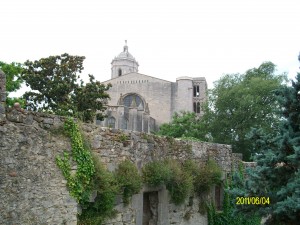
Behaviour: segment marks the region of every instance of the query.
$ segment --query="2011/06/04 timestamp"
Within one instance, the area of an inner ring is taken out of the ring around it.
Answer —
[[[268,197],[236,197],[236,204],[239,205],[263,205],[270,204],[270,198]]]

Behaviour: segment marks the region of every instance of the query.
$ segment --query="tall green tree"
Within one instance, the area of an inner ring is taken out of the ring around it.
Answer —
[[[13,62],[9,64],[4,62],[0,61],[0,68],[6,75],[6,90],[7,94],[6,103],[8,106],[12,106],[15,102],[19,102],[20,104],[24,106],[25,104],[25,100],[21,98],[17,98],[9,97],[9,94],[18,90],[19,90],[23,81],[21,77],[22,67],[23,66],[19,63]]]
[[[169,123],[162,124],[157,134],[177,138],[194,138],[199,139],[203,138],[204,134],[201,132],[204,132],[204,129],[202,128],[202,124],[196,114],[192,112],[186,112],[182,111],[184,112],[175,113],[172,118],[172,121]]]
[[[97,114],[102,117],[102,112],[104,108],[103,104],[109,97],[105,91],[109,89],[110,86],[106,86],[95,80],[91,74],[90,77],[90,81],[87,85],[80,81],[79,82],[81,72],[84,69],[83,64],[85,57],[81,56],[73,56],[66,53],[65,54],[54,56],[50,56],[47,58],[41,58],[40,60],[30,61],[29,60],[24,63],[24,68],[22,72],[22,77],[25,81],[27,86],[30,86],[32,91],[24,93],[27,103],[28,109],[36,111],[44,111],[61,115],[78,116],[85,121],[91,120],[94,115]]]
[[[252,212],[257,211],[263,216],[268,217],[267,224],[278,225],[294,225],[299,224],[300,218],[300,74],[298,74],[295,82],[293,82],[291,87],[285,87],[278,91],[279,101],[283,109],[282,113],[283,119],[280,123],[280,129],[278,134],[274,135],[267,134],[260,129],[252,130],[251,137],[256,143],[255,147],[260,153],[255,156],[255,160],[258,165],[253,169],[248,171],[247,179],[243,187],[235,189],[233,193],[240,196],[264,196],[270,198],[270,204],[244,207],[239,208],[240,211]]]
[[[246,135],[250,132],[252,127],[260,128],[268,132],[273,132],[276,130],[280,117],[278,113],[279,106],[274,91],[281,87],[286,78],[286,74],[277,74],[275,65],[270,62],[265,62],[257,68],[250,69],[244,74],[232,74],[226,75],[214,83],[214,88],[208,92],[208,102],[204,109],[204,115],[201,121],[207,132],[214,142],[232,145],[234,152],[243,153],[244,159],[249,160],[253,149],[251,144],[251,140],[246,139]]]
[[[204,115],[200,120],[195,113],[184,112],[174,115],[171,122],[167,124],[163,124],[160,128],[159,134],[174,137],[192,137],[200,140],[232,145],[233,151],[243,153],[244,160],[249,160],[253,150],[252,141],[245,136],[251,131],[252,127],[257,128],[261,128],[267,132],[276,132],[280,118],[278,113],[279,107],[275,94],[275,90],[281,87],[286,79],[286,74],[276,74],[276,66],[270,62],[265,62],[258,67],[249,70],[244,74],[229,74],[224,76],[214,83],[214,88],[208,91],[208,102],[203,106]]]

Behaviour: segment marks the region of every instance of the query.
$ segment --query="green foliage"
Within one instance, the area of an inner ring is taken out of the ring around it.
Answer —
[[[267,132],[272,133],[277,132],[277,126],[280,120],[278,113],[279,106],[274,91],[282,85],[286,79],[286,74],[276,74],[276,68],[274,64],[270,62],[265,62],[257,68],[250,69],[244,74],[229,74],[224,76],[214,83],[214,88],[208,91],[208,102],[203,105],[204,114],[201,119],[194,113],[188,112],[175,113],[170,123],[161,125],[160,130],[158,134],[172,137],[214,142],[232,145],[234,152],[243,153],[244,160],[249,160],[252,153],[258,151],[252,147],[252,141],[245,136],[251,131],[252,127],[260,128]]]
[[[172,120],[170,123],[166,123],[161,125],[159,130],[157,133],[158,135],[162,135],[177,138],[193,138],[197,140],[202,138],[203,134],[200,132],[204,130],[202,129],[202,125],[199,121],[199,119],[195,113],[189,112],[182,112],[178,113],[175,113],[172,118]]]
[[[114,205],[116,196],[119,192],[120,187],[113,173],[107,171],[104,167],[95,156],[93,157],[95,168],[95,173],[93,177],[91,185],[92,185],[92,190],[97,192],[97,195],[93,202],[85,203],[82,207],[82,213],[78,216],[79,224],[101,224],[107,218],[113,217],[115,213],[114,210]]]
[[[208,92],[208,102],[204,109],[204,115],[201,121],[206,132],[213,142],[233,145],[233,151],[243,153],[244,160],[249,160],[251,153],[253,152],[252,141],[245,137],[251,131],[252,127],[260,128],[269,133],[276,131],[276,127],[280,120],[278,113],[279,106],[274,91],[281,86],[286,79],[286,74],[276,74],[276,68],[274,64],[270,62],[265,62],[257,68],[250,69],[244,74],[229,74],[224,76],[214,83],[214,88]]]
[[[189,171],[183,169],[182,165],[178,162],[174,160],[171,160],[167,162],[172,172],[172,175],[170,179],[166,184],[166,187],[171,197],[172,202],[178,205],[179,204],[183,203],[186,198],[190,195],[193,189],[193,179],[192,174],[188,172]]]
[[[60,56],[52,56],[34,61],[25,61],[22,76],[28,86],[33,90],[25,93],[24,96],[27,101],[27,107],[32,110],[37,111],[39,110],[57,114],[58,115],[65,115],[78,117],[84,121],[88,121],[92,120],[96,113],[99,112],[97,116],[101,119],[104,116],[100,113],[104,110],[103,103],[110,97],[105,92],[111,86],[106,86],[97,81],[94,81],[94,77],[90,74],[90,82],[84,85],[82,81],[79,85],[77,82],[83,69],[83,61],[86,57],[78,56],[72,56],[65,53]]]
[[[129,139],[128,135],[124,134],[125,133],[121,133],[117,135],[116,135],[114,139],[116,141],[124,143],[129,140]]]
[[[298,74],[295,82],[292,82],[292,87],[284,87],[277,92],[282,108],[282,114],[284,118],[281,122],[280,127],[280,131],[275,135],[266,134],[261,130],[252,130],[252,140],[256,142],[256,147],[261,153],[256,155],[254,159],[258,163],[255,168],[247,170],[247,180],[241,183],[239,187],[233,190],[235,195],[237,193],[246,196],[262,196],[269,197],[271,204],[253,207],[251,206],[237,208],[240,211],[246,213],[257,211],[261,216],[270,216],[266,224],[299,224],[300,212],[300,125],[300,99],[299,95],[300,91],[300,74]]]
[[[20,106],[23,107],[25,106],[25,100],[22,98],[14,98],[7,96],[10,94],[8,93],[14,92],[20,89],[21,85],[23,81],[21,78],[22,66],[20,63],[13,62],[9,64],[5,63],[0,61],[0,68],[6,75],[6,90],[7,94],[6,103],[7,106],[14,106],[12,105],[16,102],[18,102],[22,105]]]
[[[221,170],[215,162],[211,160],[209,160],[205,166],[201,168],[200,168],[195,177],[195,183],[194,181],[195,187],[195,191],[199,196],[207,194],[213,185],[218,184],[221,182],[222,171]]]
[[[82,81],[81,84],[75,88],[74,95],[72,95],[72,101],[75,106],[75,110],[77,113],[77,117],[78,117],[84,121],[93,121],[96,115],[98,120],[102,120],[105,116],[101,113],[99,113],[99,111],[103,111],[105,109],[104,105],[109,97],[109,95],[105,92],[112,86],[110,85],[107,86],[102,84],[98,81],[95,81],[95,79],[93,75],[89,75],[89,82],[85,86]]]
[[[71,195],[81,204],[83,204],[88,201],[91,189],[91,181],[95,171],[94,165],[91,154],[84,146],[82,137],[79,131],[77,124],[70,118],[65,121],[65,130],[71,139],[72,151],[71,159],[68,153],[64,152],[63,158],[57,156],[56,160],[58,165],[62,171],[67,181],[67,185],[69,189]],[[77,167],[75,175],[71,175],[71,163],[75,163]]]
[[[246,215],[240,212],[236,212],[236,208],[237,206],[235,200],[234,195],[230,194],[231,190],[234,189],[234,185],[240,185],[236,182],[231,183],[233,184],[228,185],[226,181],[225,188],[225,190],[223,203],[223,207],[222,211],[217,211],[213,203],[207,204],[208,225],[238,225],[242,224],[249,225],[260,225],[261,223],[261,217],[256,214],[258,213],[253,213],[250,215]],[[239,171],[235,171],[234,173],[234,177],[238,177],[240,180],[244,180],[242,168],[240,167]],[[234,178],[231,179],[234,180]]]
[[[151,186],[157,186],[166,184],[170,181],[172,174],[172,172],[169,166],[163,161],[152,161],[154,162],[150,162],[143,167],[142,171],[143,179],[144,183],[145,183]]]
[[[126,204],[130,203],[129,202],[130,197],[134,194],[136,194],[141,190],[143,183],[142,184],[142,179],[136,167],[133,163],[128,160],[126,160],[119,164],[119,165],[115,173],[116,173],[116,178],[120,187],[123,192],[123,202]]]
[[[195,189],[197,193],[206,194],[211,186],[215,184],[220,182],[221,176],[221,171],[214,161],[209,161],[207,165],[203,168],[200,168],[197,164],[192,161],[188,160],[182,164],[177,161],[173,160],[165,160],[163,161],[154,161],[147,164],[143,167],[143,178],[145,183],[151,186],[165,185],[169,192],[171,197],[171,201],[176,204],[181,204]]]

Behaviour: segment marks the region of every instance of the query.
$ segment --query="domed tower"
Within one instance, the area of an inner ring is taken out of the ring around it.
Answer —
[[[125,41],[125,44],[122,52],[116,57],[112,60],[111,65],[112,65],[111,69],[112,73],[111,74],[111,78],[115,78],[123,75],[129,73],[134,72],[138,72],[138,68],[139,64],[138,63],[135,59],[128,51],[127,41]]]

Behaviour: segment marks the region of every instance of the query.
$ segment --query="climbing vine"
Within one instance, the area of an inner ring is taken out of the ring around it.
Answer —
[[[79,131],[78,125],[70,117],[65,121],[64,128],[67,134],[71,140],[72,151],[71,158],[68,152],[64,152],[62,157],[58,156],[56,158],[57,165],[58,165],[67,181],[67,185],[70,191],[70,195],[74,197],[79,203],[84,203],[88,201],[90,195],[91,189],[91,181],[93,176],[95,172],[95,168],[90,151],[84,147],[84,145],[81,133]],[[71,169],[73,165],[77,168],[74,176]]]
[[[70,153],[66,151],[61,155],[56,157],[57,164],[67,181],[67,186],[71,195],[77,200],[82,209],[82,213],[78,216],[79,224],[101,224],[106,218],[115,216],[114,207],[115,201],[117,194],[122,194],[124,204],[128,204],[131,196],[141,190],[143,183],[152,186],[165,185],[170,195],[172,202],[178,205],[182,203],[190,196],[194,193],[200,195],[208,192],[212,186],[219,183],[221,179],[221,171],[215,162],[210,161],[203,167],[201,167],[193,161],[187,160],[183,162],[172,159],[150,162],[143,167],[141,176],[133,163],[128,160],[123,161],[118,167],[115,172],[110,172],[102,165],[97,157],[93,156],[85,143],[78,126],[73,119],[68,118],[65,122],[64,127],[64,133],[70,137],[72,150]],[[208,214],[210,221],[210,225],[222,225],[217,222],[219,217],[212,205],[208,210]],[[127,141],[124,136],[120,136],[120,141]],[[224,212],[229,213],[232,208],[227,208]],[[257,225],[253,223],[248,225]],[[229,195],[225,195],[227,199]]]

